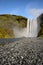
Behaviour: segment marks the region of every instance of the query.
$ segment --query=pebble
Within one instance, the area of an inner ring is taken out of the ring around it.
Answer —
[[[11,48],[8,43],[8,45],[7,44],[5,46],[0,46],[0,65],[43,65],[43,50],[42,49],[43,49],[43,44],[39,45],[39,43],[40,42],[38,38],[38,43],[37,40],[36,41],[37,43],[33,42],[33,39],[32,42],[31,41],[30,42],[28,40],[24,39],[25,40],[24,43],[22,42],[20,43],[18,42],[18,44],[13,44],[13,45],[16,45],[12,47],[12,43],[10,43],[11,44]],[[32,46],[34,46],[33,48]],[[38,46],[40,46],[40,48]],[[39,52],[38,50],[40,50]],[[28,44],[27,41],[28,41]],[[35,51],[37,51],[35,52]],[[34,40],[35,41],[35,40]],[[25,41],[26,41],[26,42]],[[16,47],[15,47],[16,46]],[[37,47],[36,46],[37,46]],[[42,51],[42,52],[41,52]]]

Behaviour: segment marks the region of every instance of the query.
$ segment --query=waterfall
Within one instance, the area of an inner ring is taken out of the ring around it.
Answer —
[[[33,28],[33,33],[32,31],[33,37],[37,37],[38,33],[37,29],[38,25],[37,23],[37,19],[33,19],[32,22],[33,26],[32,24]]]
[[[27,37],[29,37],[30,27],[30,22],[28,18],[27,23]]]
[[[30,22],[28,18],[27,23],[27,37],[29,36],[30,28],[30,24],[29,26]]]
[[[31,37],[31,31],[32,33],[31,26],[31,22],[28,18],[27,23],[27,37]]]
[[[15,36],[15,38],[19,37],[17,38],[22,37],[37,37],[38,33],[38,29],[39,25],[37,21],[37,19],[29,20],[28,18],[27,23],[27,27],[26,28],[14,27],[13,29]]]
[[[37,37],[37,19],[29,20],[28,18],[27,23],[27,37]]]

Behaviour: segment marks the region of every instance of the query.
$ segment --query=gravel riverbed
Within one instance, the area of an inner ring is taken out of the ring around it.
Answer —
[[[15,41],[9,42],[5,42],[1,43],[0,41],[0,65],[43,65],[43,38],[22,38],[20,39]],[[1,41],[2,41],[2,40],[1,39]]]

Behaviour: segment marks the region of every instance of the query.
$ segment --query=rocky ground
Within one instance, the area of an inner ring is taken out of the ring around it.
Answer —
[[[17,41],[17,40],[12,42],[8,42],[4,43],[5,42],[1,43],[0,44],[0,65],[43,65],[43,38],[23,38],[21,39]]]

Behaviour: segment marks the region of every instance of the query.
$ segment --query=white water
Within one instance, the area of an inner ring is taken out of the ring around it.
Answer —
[[[31,24],[32,28],[32,37],[37,37],[38,33],[37,28],[38,24],[37,23],[37,19],[33,19],[32,22],[32,26]]]
[[[27,37],[31,37],[31,22],[28,18],[27,23]]]
[[[16,27],[12,30],[14,30],[15,37],[17,38],[22,37],[26,37],[27,35],[27,31],[26,33],[27,29],[28,28],[22,28]]]
[[[37,23],[37,19],[29,20],[28,18],[27,23],[27,37],[37,37],[39,30],[38,32],[39,26],[40,25],[39,23],[38,25],[39,21]]]
[[[14,29],[14,33],[16,38],[21,37],[37,37],[39,31],[38,30],[39,24],[38,23],[40,22],[37,22],[37,19],[29,20],[28,18],[27,23],[27,27],[25,28],[14,27],[13,31]]]

